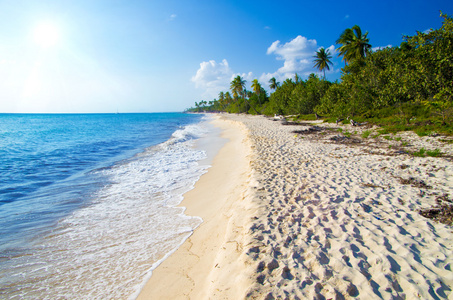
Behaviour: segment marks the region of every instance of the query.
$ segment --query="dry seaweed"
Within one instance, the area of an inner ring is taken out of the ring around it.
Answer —
[[[400,176],[399,180],[401,184],[409,185],[409,184],[414,187],[422,188],[427,189],[431,189],[432,187],[426,184],[423,180],[419,180],[415,178],[411,177],[410,177],[407,179],[401,178]]]
[[[365,187],[377,188],[381,188],[385,189],[383,188],[385,187],[377,185],[369,183],[364,183],[361,185]]]
[[[336,143],[349,144],[358,144],[362,142],[358,139],[352,138],[345,136],[341,136],[337,135],[332,137],[331,136],[330,140],[336,142]]]
[[[449,199],[447,194],[442,195],[438,197],[437,196],[436,201],[439,205],[426,209],[419,210],[419,214],[427,218],[429,218],[441,223],[449,225],[453,225],[453,201]]]
[[[323,128],[316,126],[312,126],[307,129],[303,130],[297,130],[293,131],[293,133],[305,135],[306,134],[310,134],[317,133],[323,130]]]

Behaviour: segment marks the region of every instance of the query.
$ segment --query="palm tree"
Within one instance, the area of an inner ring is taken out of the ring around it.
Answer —
[[[329,64],[332,65],[334,64],[330,60],[332,57],[328,48],[326,51],[326,49],[322,47],[317,51],[315,56],[312,56],[316,59],[314,60],[315,64],[314,67],[315,67],[319,70],[324,72],[324,80],[326,79],[325,70],[325,69],[330,70]]]
[[[226,105],[225,100],[225,96],[223,91],[222,90],[219,94],[219,98],[218,100],[219,104],[223,107],[221,108],[225,108]]]
[[[251,86],[255,94],[257,95],[259,104],[261,105],[261,101],[260,97],[261,89],[262,89],[261,85],[258,81],[258,79],[254,79]]]
[[[362,34],[361,28],[357,25],[355,25],[351,28],[346,28],[340,36],[340,38],[335,42],[342,45],[339,48],[339,56],[343,56],[343,60],[347,63],[354,60],[363,59],[370,52],[371,46],[367,37],[368,33]]]
[[[243,78],[239,75],[233,79],[230,85],[230,88],[233,94],[233,97],[237,99],[239,95],[241,95],[244,89],[246,81],[242,79]]]
[[[296,84],[300,83],[301,81],[301,79],[297,73],[295,73],[294,79]]]
[[[280,83],[276,81],[275,77],[273,77],[269,80],[270,86],[269,85],[270,89],[274,89],[275,90],[279,87]]]
[[[257,95],[258,97],[260,94],[261,89],[261,85],[258,81],[258,79],[254,79],[251,86],[253,90]]]
[[[231,104],[233,99],[232,98],[229,92],[228,91],[224,94],[225,98],[225,102],[228,104]]]

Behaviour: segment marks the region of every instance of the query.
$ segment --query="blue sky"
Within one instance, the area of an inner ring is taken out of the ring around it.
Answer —
[[[0,112],[74,112],[154,112],[181,111],[193,105],[195,101],[214,99],[220,91],[227,91],[232,77],[242,75],[249,85],[256,77],[266,89],[269,78],[275,76],[280,82],[296,73],[303,78],[314,72],[312,58],[315,51],[321,47],[329,48],[333,54],[334,69],[327,73],[327,78],[332,81],[340,78],[340,69],[344,64],[335,52],[335,41],[344,29],[357,24],[366,32],[374,48],[401,44],[402,36],[442,26],[439,10],[453,16],[453,1],[420,1],[322,1],[246,1],[211,1],[67,0],[0,1]]]

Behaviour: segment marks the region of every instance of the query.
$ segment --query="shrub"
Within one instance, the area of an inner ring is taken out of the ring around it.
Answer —
[[[422,147],[419,151],[415,152],[414,152],[411,154],[417,157],[424,157],[426,152],[427,151],[423,148]]]
[[[366,130],[362,133],[361,137],[362,135],[362,138],[368,138],[370,136],[371,132],[371,130]]]
[[[441,151],[438,149],[434,149],[436,150],[427,150],[426,153],[428,156],[434,157],[438,157],[442,155]]]

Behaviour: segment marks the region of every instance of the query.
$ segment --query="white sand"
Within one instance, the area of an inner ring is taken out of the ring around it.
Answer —
[[[437,197],[447,193],[453,199],[453,163],[445,158],[418,158],[403,154],[396,155],[376,154],[394,152],[377,142],[365,147],[331,143],[328,137],[333,134],[297,135],[292,131],[305,129],[301,126],[285,126],[264,117],[225,115],[226,121],[217,121],[225,130],[226,136],[231,139],[215,159],[212,168],[200,180],[182,205],[188,207],[187,214],[202,216],[205,221],[185,244],[156,270],[139,299],[433,299],[453,299],[453,228],[420,216],[417,210],[435,205]],[[433,139],[418,139],[404,136],[411,143],[431,149],[435,143]],[[424,183],[428,188],[401,183],[401,178]],[[247,130],[248,139],[244,139],[244,127],[237,124],[244,124]],[[341,128],[351,131],[357,130],[348,125]]]
[[[408,155],[369,155],[370,148],[321,143],[294,135],[293,130],[301,130],[301,126],[285,126],[261,117],[234,117],[247,125],[255,154],[251,167],[257,171],[259,184],[255,200],[262,205],[262,212],[252,224],[250,232],[255,242],[246,250],[254,263],[256,283],[249,290],[248,297],[254,298],[347,299],[354,297],[362,299],[453,299],[453,228],[434,222],[419,215],[418,210],[435,204],[435,197],[446,193],[453,197],[453,164],[444,158],[415,158]],[[423,189],[400,183],[398,177],[422,179],[432,189]],[[344,126],[351,131],[356,130],[351,126]]]

